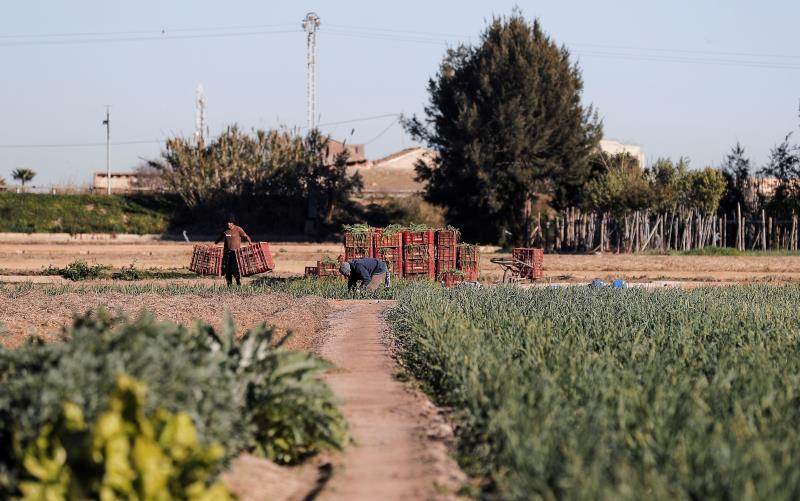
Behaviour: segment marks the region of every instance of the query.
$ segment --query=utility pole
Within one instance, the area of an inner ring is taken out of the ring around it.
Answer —
[[[106,105],[106,119],[102,122],[106,126],[107,132],[106,150],[107,176],[107,193],[110,197],[112,191],[111,188],[111,182],[110,159],[110,105]]]
[[[198,84],[196,95],[196,126],[195,139],[198,146],[203,147],[206,128],[206,101],[202,84]]]
[[[307,33],[307,54],[308,76],[307,90],[308,114],[308,130],[311,131],[316,127],[316,103],[315,74],[316,52],[316,32],[321,23],[318,15],[313,12],[309,12],[303,21],[302,26]]]

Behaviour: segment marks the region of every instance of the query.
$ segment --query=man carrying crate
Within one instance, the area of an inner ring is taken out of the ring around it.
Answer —
[[[226,220],[226,228],[215,241],[215,245],[224,241],[223,266],[225,269],[225,276],[228,287],[232,285],[232,279],[235,277],[237,285],[241,285],[241,276],[236,257],[235,251],[241,248],[241,242],[244,237],[252,246],[252,240],[241,227],[236,225],[235,216],[229,215]]]
[[[390,286],[390,274],[387,265],[384,261],[366,257],[348,262],[343,262],[340,266],[339,270],[342,275],[348,278],[348,289],[356,289],[359,285],[368,290],[377,290],[383,282],[386,288]]]

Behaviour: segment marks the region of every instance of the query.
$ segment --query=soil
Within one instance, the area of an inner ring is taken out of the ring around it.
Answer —
[[[585,282],[595,278],[606,280],[621,278],[629,281],[668,280],[716,282],[800,281],[800,256],[675,256],[620,254],[606,254],[585,255],[545,255],[544,270],[546,280],[557,281]],[[9,241],[0,234],[0,282],[27,281],[24,275],[41,271],[50,265],[61,267],[80,258],[94,264],[108,265],[116,269],[132,264],[141,269],[185,270],[188,266],[194,243],[145,241],[133,243],[124,240],[54,242],[32,238],[32,242]],[[343,250],[340,243],[291,243],[271,242],[270,246],[276,265],[275,276],[302,275],[305,266],[313,265],[324,257],[336,258]],[[509,255],[490,247],[483,247],[481,259],[481,279],[490,282],[500,280],[503,270],[490,262],[490,258]],[[60,277],[36,278],[51,282],[60,282]],[[212,283],[223,283],[222,278],[200,280]]]
[[[75,314],[95,309],[101,306],[133,316],[146,309],[159,319],[172,321],[191,326],[197,318],[220,328],[226,310],[232,314],[239,334],[264,322],[275,327],[281,334],[291,330],[293,334],[286,344],[289,349],[311,351],[321,345],[317,334],[322,331],[329,308],[325,300],[313,297],[296,298],[282,294],[262,294],[249,296],[221,293],[213,295],[183,294],[135,294],[90,292],[49,295],[35,289],[22,293],[0,292],[0,323],[5,329],[0,336],[0,345],[8,347],[18,346],[27,337],[38,335],[48,340],[56,339],[63,326],[69,323]]]
[[[368,302],[337,302],[320,354],[338,367],[326,376],[326,380],[342,403],[341,408],[350,426],[353,443],[343,454],[332,459],[332,476],[320,495],[321,500],[359,500],[452,499],[466,478],[448,454],[448,444],[453,434],[440,412],[421,394],[393,378],[397,368],[383,339],[387,328],[382,316],[391,302],[372,301]]]

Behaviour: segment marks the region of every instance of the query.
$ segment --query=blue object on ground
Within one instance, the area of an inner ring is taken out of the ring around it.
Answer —
[[[595,279],[590,283],[590,287],[595,288],[601,288],[605,287],[606,283],[603,281],[599,279]]]
[[[626,283],[624,280],[620,279],[616,279],[612,281],[612,285],[615,289],[619,289],[626,288]]]

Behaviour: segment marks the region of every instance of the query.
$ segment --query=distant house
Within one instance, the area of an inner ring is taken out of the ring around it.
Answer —
[[[645,157],[642,151],[641,146],[632,144],[625,144],[615,140],[607,139],[602,139],[599,146],[602,151],[611,155],[614,155],[622,153],[627,153],[638,160],[640,167],[645,168]]]
[[[140,172],[111,172],[111,189],[112,193],[127,193],[137,191],[151,191],[153,188],[153,183],[148,182],[151,178],[157,175]],[[102,193],[107,191],[108,177],[106,172],[95,172],[91,190],[96,193]]]
[[[431,163],[435,158],[433,151],[420,147],[408,148],[380,159],[349,167],[347,172],[351,174],[358,172],[361,176],[364,184],[363,197],[368,198],[405,197],[421,192],[425,186],[416,180],[415,166],[420,162]]]
[[[327,148],[325,154],[325,165],[332,165],[335,163],[337,156],[346,151],[348,155],[347,164],[348,166],[357,165],[364,165],[368,163],[368,161],[365,156],[365,148],[363,144],[348,144],[328,138]]]

